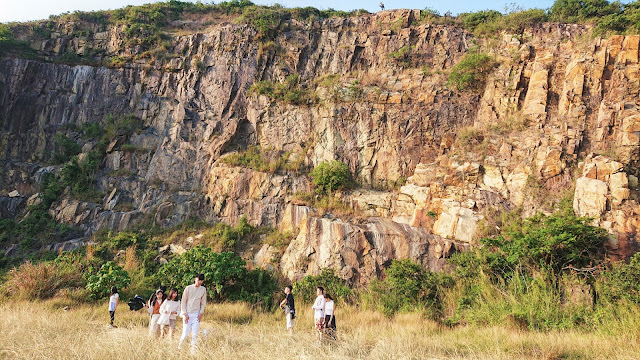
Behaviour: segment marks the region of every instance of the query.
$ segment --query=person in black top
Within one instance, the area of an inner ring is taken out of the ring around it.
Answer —
[[[285,310],[286,318],[286,326],[289,331],[292,337],[294,333],[293,325],[294,327],[295,311],[295,305],[293,296],[291,292],[293,286],[289,285],[285,287],[284,292],[286,295],[285,299],[282,300],[280,304],[280,308]]]

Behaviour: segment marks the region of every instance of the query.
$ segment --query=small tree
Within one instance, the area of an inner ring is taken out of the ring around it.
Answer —
[[[216,253],[210,248],[203,246],[198,246],[176,257],[161,267],[156,276],[157,281],[182,289],[193,283],[196,273],[203,273],[205,277],[205,284],[209,297],[219,301],[226,300],[240,300],[269,305],[275,288],[275,282],[269,273],[259,270],[248,271],[244,260],[239,256],[231,252]]]
[[[487,262],[495,273],[510,276],[515,268],[520,267],[534,271],[544,271],[559,275],[562,271],[596,265],[602,261],[604,245],[607,240],[607,232],[603,229],[589,225],[589,219],[576,217],[573,213],[558,213],[548,216],[540,213],[523,221],[507,225],[500,235],[493,238],[485,238],[480,241],[492,250]]]
[[[323,162],[313,169],[310,175],[318,193],[325,194],[329,194],[336,190],[352,188],[353,182],[352,176],[346,164],[340,161],[334,160],[330,162]]]
[[[128,272],[118,265],[113,261],[109,261],[101,266],[100,270],[96,274],[88,276],[86,288],[91,291],[91,297],[94,299],[99,299],[108,295],[112,286],[122,287],[123,288],[129,285],[131,281]]]

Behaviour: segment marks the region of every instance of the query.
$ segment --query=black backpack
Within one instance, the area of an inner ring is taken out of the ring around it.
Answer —
[[[143,298],[136,294],[128,303],[128,305],[131,311],[137,311],[143,308],[146,302]]]

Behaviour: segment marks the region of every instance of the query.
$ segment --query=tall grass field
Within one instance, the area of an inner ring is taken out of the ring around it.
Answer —
[[[5,302],[0,305],[0,359],[152,359],[175,358],[212,359],[510,359],[640,359],[640,346],[636,332],[624,334],[589,333],[574,331],[533,332],[520,330],[509,325],[485,327],[475,326],[462,326],[450,328],[424,318],[421,313],[403,313],[389,319],[380,313],[345,306],[337,309],[338,340],[319,342],[314,335],[312,314],[308,305],[299,304],[294,337],[290,337],[285,328],[284,315],[280,312],[266,312],[253,310],[249,305],[242,303],[209,304],[201,328],[197,353],[191,356],[186,345],[182,353],[176,349],[181,326],[179,322],[175,338],[150,338],[147,331],[148,317],[145,311],[131,312],[124,303],[120,305],[116,313],[116,328],[109,328],[106,304],[74,304],[66,300],[54,299],[42,302]]]

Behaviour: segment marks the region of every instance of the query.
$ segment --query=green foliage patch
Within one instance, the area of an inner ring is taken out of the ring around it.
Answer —
[[[118,265],[113,261],[108,261],[101,266],[97,273],[89,275],[87,279],[87,283],[86,288],[90,291],[92,299],[98,299],[106,297],[110,292],[111,287],[115,286],[118,288],[125,288],[130,284],[131,280],[128,272]]]
[[[473,52],[468,54],[454,66],[449,76],[448,85],[455,87],[458,91],[478,91],[483,88],[489,75],[497,64],[494,58],[484,53]]]
[[[436,274],[427,270],[421,265],[409,259],[393,260],[389,268],[385,270],[386,277],[383,281],[373,280],[369,287],[369,292],[365,293],[363,301],[389,317],[400,311],[409,311],[418,309],[432,311],[434,317],[439,315],[442,311],[441,302],[443,298],[442,288],[452,285],[452,278],[443,274]]]
[[[205,283],[209,296],[218,301],[228,300],[233,301],[247,301],[268,306],[272,305],[273,292],[277,289],[275,281],[267,272],[260,269],[256,270],[247,270],[245,261],[237,255],[231,252],[215,253],[209,247],[198,246],[176,257],[160,268],[156,276],[157,281],[183,289],[194,282],[195,275],[202,272],[205,276]]]
[[[353,302],[355,293],[348,285],[345,280],[336,276],[332,269],[323,269],[319,275],[310,275],[306,276],[301,280],[293,284],[293,291],[297,299],[302,299],[302,301],[309,303],[313,302],[316,297],[316,288],[320,286],[324,288],[326,294],[331,294],[334,299],[339,302]]]
[[[53,162],[57,164],[64,163],[68,161],[74,156],[81,152],[81,147],[76,141],[63,134],[59,133],[55,135],[54,145],[54,149]]]
[[[321,194],[330,194],[334,191],[352,188],[354,184],[353,178],[349,169],[345,163],[337,160],[334,160],[330,162],[323,162],[314,168],[310,175],[315,186],[317,192]]]
[[[230,154],[221,159],[224,163],[233,166],[237,166],[249,168],[257,171],[273,173],[281,171],[290,171],[297,172],[301,169],[304,157],[298,154],[296,158],[292,159],[293,153],[289,151],[281,153],[262,149],[258,146],[249,146],[246,150]]]
[[[276,101],[282,101],[288,104],[299,105],[314,103],[316,100],[312,92],[307,89],[303,89],[300,85],[298,74],[294,74],[288,75],[283,82],[259,81],[253,84],[250,89],[250,93],[255,93],[261,95],[265,95]]]
[[[414,61],[414,56],[415,46],[405,45],[396,51],[388,54],[388,57],[394,60],[399,64],[405,67],[408,67],[412,65]]]
[[[15,35],[11,28],[6,24],[0,24],[0,57],[11,54],[20,56],[26,58],[35,58],[36,54],[35,50],[31,49],[27,41],[18,40]]]

